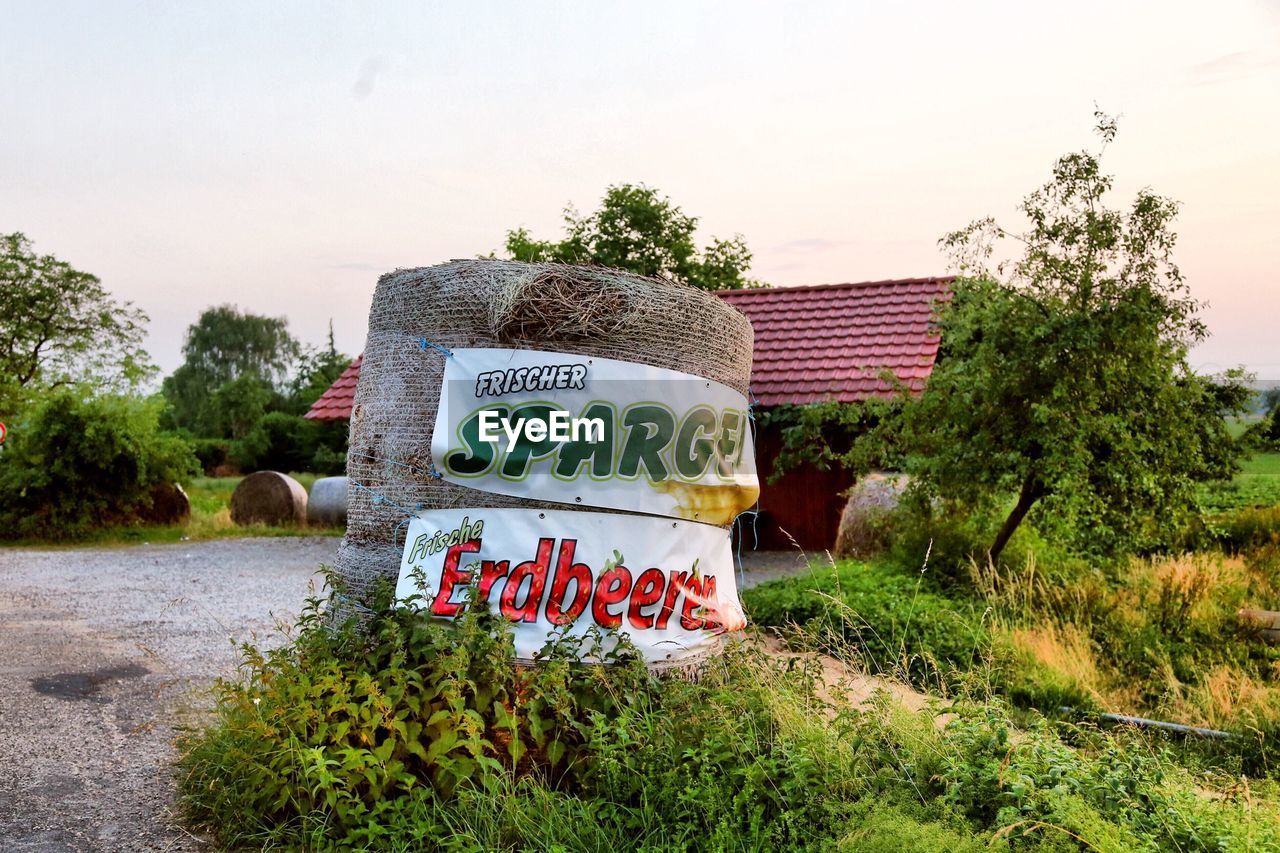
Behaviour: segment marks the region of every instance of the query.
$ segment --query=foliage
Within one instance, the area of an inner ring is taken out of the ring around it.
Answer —
[[[310,407],[342,374],[353,361],[350,357],[336,350],[332,322],[330,322],[327,346],[323,349],[306,346],[301,347],[295,373],[287,388],[288,406],[286,411],[303,416]]]
[[[516,666],[505,627],[474,608],[453,624],[433,622],[417,611],[375,609],[366,633],[334,628],[313,599],[291,644],[266,652],[244,647],[240,678],[220,684],[215,725],[184,741],[179,784],[187,815],[226,845],[324,849],[772,850],[1265,849],[1279,812],[1274,792],[1261,785],[1242,791],[1179,768],[1172,756],[1136,739],[1039,722],[1021,731],[997,703],[956,704],[944,729],[929,711],[912,715],[883,695],[864,710],[852,706],[803,659],[773,658],[740,643],[707,666],[698,682],[651,677],[621,645],[615,666],[575,665],[569,645],[550,647],[539,667]]]
[[[305,470],[328,474],[341,473],[345,468],[345,451],[338,450],[346,445],[347,423],[323,424],[282,412],[272,412],[261,417],[243,439],[233,444],[232,459],[242,471],[273,470],[284,472]]]
[[[206,309],[188,330],[183,349],[184,361],[163,383],[163,393],[172,406],[175,425],[202,437],[242,437],[265,411],[283,404],[278,392],[299,354],[299,345],[288,331],[286,320],[243,313],[233,306],[224,305]]]
[[[154,371],[141,345],[148,316],[128,302],[114,300],[102,286],[98,278],[50,255],[37,255],[29,239],[19,232],[0,236],[0,414],[14,415],[23,399],[38,390],[84,382],[103,390],[131,391]]]
[[[1101,171],[1100,156],[1082,151],[1057,160],[1051,181],[1021,202],[1029,230],[1015,235],[986,218],[943,238],[962,271],[951,303],[939,312],[943,350],[924,393],[905,407],[901,439],[909,455],[907,467],[921,493],[970,506],[997,507],[1012,493],[1018,497],[990,548],[993,559],[1034,506],[1043,527],[1084,549],[1106,553],[1163,540],[1195,509],[1195,483],[1231,476],[1236,450],[1223,416],[1244,406],[1248,393],[1236,375],[1215,383],[1191,372],[1186,350],[1206,333],[1173,259],[1175,203],[1143,189],[1126,212],[1104,206],[1113,179]],[[995,248],[1008,238],[1019,242],[1021,256],[992,265]],[[1114,137],[1115,123],[1100,116],[1099,131],[1106,143]]]
[[[812,464],[821,470],[837,465],[858,476],[875,469],[895,469],[901,467],[903,460],[892,438],[892,431],[881,427],[893,423],[900,413],[903,398],[874,398],[855,403],[824,402],[804,405],[788,404],[761,410],[756,418],[760,433],[775,432],[781,436],[781,446],[769,476],[774,479],[806,463]]]
[[[1238,557],[1206,554],[1137,559],[1100,567],[1056,554],[1036,542],[1021,568],[972,562],[970,583],[935,586],[926,576],[886,561],[869,564],[844,562],[803,575],[762,584],[742,593],[749,617],[759,624],[781,629],[791,644],[853,655],[872,670],[907,675],[916,685],[947,694],[1001,696],[1018,707],[1055,715],[1064,705],[1082,712],[1109,711],[1231,731],[1238,739],[1201,750],[1188,744],[1187,752],[1228,772],[1275,775],[1280,741],[1280,649],[1265,645],[1236,615],[1242,607],[1269,607],[1280,593],[1280,538]],[[841,651],[842,638],[856,647]]]
[[[318,424],[301,417],[350,364],[350,358],[336,350],[331,323],[327,348],[320,349],[301,345],[290,336],[284,320],[244,314],[229,305],[206,310],[188,332],[184,364],[165,380],[164,393],[171,405],[170,426],[210,441],[201,445],[205,470],[211,472],[219,465],[232,462],[245,472],[262,469],[340,473],[345,469],[347,424]]]
[[[0,459],[0,538],[67,539],[81,537],[103,525],[132,523],[139,511],[150,505],[154,485],[185,482],[200,470],[190,447],[180,438],[159,432],[159,401],[114,395],[82,396],[75,388],[50,392],[26,411],[23,418],[14,428]]]
[[[873,672],[896,674],[921,687],[944,685],[954,671],[971,668],[983,658],[988,639],[979,614],[965,600],[953,598],[937,587],[924,571],[911,575],[890,564],[844,561],[830,567],[813,567],[808,574],[756,586],[742,592],[743,603],[752,620],[764,626],[795,627],[829,652],[857,650],[858,663]]]
[[[218,469],[231,463],[232,442],[228,439],[212,438],[189,438],[189,442],[204,474],[213,476]]]
[[[656,190],[643,185],[621,184],[608,187],[597,212],[581,217],[571,206],[564,211],[566,234],[560,241],[535,240],[524,227],[508,231],[506,241],[507,256],[518,261],[593,264],[630,271],[641,275],[665,277],[708,290],[736,289],[751,285],[746,276],[752,256],[741,235],[727,240],[713,239],[700,253],[693,239],[698,219],[687,215]]]

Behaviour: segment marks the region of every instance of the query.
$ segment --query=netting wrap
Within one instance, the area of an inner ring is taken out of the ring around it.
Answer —
[[[426,268],[399,270],[380,277],[370,310],[368,336],[350,423],[348,522],[336,565],[351,594],[359,600],[375,578],[398,576],[407,517],[418,510],[457,507],[515,507],[565,509],[564,505],[481,491],[437,478],[431,443],[447,353],[453,347],[500,347],[551,351],[632,361],[714,379],[746,395],[751,366],[752,332],[747,318],[714,295],[684,285],[593,267],[468,259]],[[605,511],[577,505],[581,511]]]

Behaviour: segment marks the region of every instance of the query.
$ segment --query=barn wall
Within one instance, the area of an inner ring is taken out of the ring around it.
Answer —
[[[845,499],[842,495],[853,484],[853,478],[841,469],[820,470],[809,464],[791,471],[773,483],[768,482],[781,446],[781,438],[776,429],[763,429],[756,436],[757,465],[761,480],[760,516],[753,532],[750,522],[739,524],[743,529],[742,548],[749,549],[755,546],[762,550],[794,549],[788,534],[805,550],[822,550],[833,548]]]

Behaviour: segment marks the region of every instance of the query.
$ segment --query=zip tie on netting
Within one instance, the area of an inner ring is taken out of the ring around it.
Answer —
[[[429,349],[434,349],[440,352],[447,358],[454,358],[454,353],[448,349],[440,345],[434,343],[428,340],[424,337],[420,337],[418,341],[420,349],[425,350]]]
[[[442,475],[436,470],[432,463],[428,469],[395,460],[380,457],[355,451],[349,451],[349,455],[356,456],[401,467],[431,476],[438,479],[442,479]]]
[[[403,519],[396,527],[393,532],[393,546],[402,547],[399,542],[399,534],[401,529],[404,528],[407,530],[407,525],[411,523],[418,514]],[[417,509],[420,514],[423,508],[422,504],[418,504]],[[407,532],[406,533],[406,542],[407,540]]]
[[[416,512],[412,511],[353,479],[349,482],[355,487],[372,495],[374,504],[388,504],[399,510],[411,519],[416,516]],[[418,504],[418,510],[421,511],[421,504]]]
[[[399,546],[399,533],[423,511],[423,504],[418,503],[414,510],[410,510],[373,490],[355,480],[351,480],[352,485],[372,495],[374,504],[388,504],[404,513],[406,517],[393,529],[392,546]]]
[[[740,588],[745,586],[746,579],[744,566],[741,555],[742,539],[745,534],[739,524],[744,516],[750,515],[752,520],[753,545],[752,550],[758,550],[758,538],[757,521],[760,514],[757,501],[756,508],[740,513],[734,520],[734,531],[737,535],[736,552],[736,560],[739,576]]]

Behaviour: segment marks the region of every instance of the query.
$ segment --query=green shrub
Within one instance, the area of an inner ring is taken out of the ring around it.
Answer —
[[[245,436],[232,444],[231,458],[243,471],[272,470],[283,472],[313,471],[324,474],[336,474],[345,471],[346,453],[347,423],[320,423],[295,415],[277,411],[263,415]]]
[[[948,596],[926,580],[922,572],[908,574],[892,564],[845,561],[831,567],[814,568],[806,574],[768,582],[744,591],[741,595],[749,617],[757,624],[773,627],[799,626],[810,636],[824,638],[828,650],[855,648],[862,662],[874,671],[901,673],[917,685],[937,685],[940,677],[955,669],[968,669],[982,660],[990,639],[972,602]]]
[[[956,705],[944,730],[931,713],[911,714],[884,695],[861,711],[829,697],[810,662],[774,658],[741,643],[706,665],[697,681],[653,677],[620,641],[607,667],[574,663],[578,642],[561,638],[535,667],[516,666],[505,624],[474,608],[449,625],[407,609],[386,612],[383,592],[365,629],[332,628],[318,599],[310,602],[292,643],[265,653],[245,646],[240,679],[219,684],[215,725],[184,740],[179,785],[187,815],[226,845],[315,849],[441,850],[998,850],[1265,849],[1279,815],[1274,792],[1260,785],[1241,796],[1185,771],[1143,740],[1041,723],[1018,733],[1000,705]],[[584,641],[602,654],[616,639],[600,634]]]
[[[1212,528],[1219,543],[1229,552],[1239,553],[1265,546],[1280,543],[1280,506],[1244,508],[1212,519]]]
[[[261,417],[249,432],[233,445],[232,458],[242,471],[273,470],[284,472],[308,470],[317,448],[318,428],[316,424],[299,416],[278,412],[271,412]]]
[[[231,454],[232,444],[229,440],[212,438],[192,438],[188,440],[199,462],[202,471],[205,475],[213,476],[218,468],[231,463]]]
[[[138,511],[149,505],[155,484],[186,482],[200,470],[190,446],[181,438],[159,432],[159,401],[112,395],[82,397],[72,389],[52,393],[34,405],[14,428],[0,459],[0,538],[64,539],[81,537],[101,527],[135,521]]]

